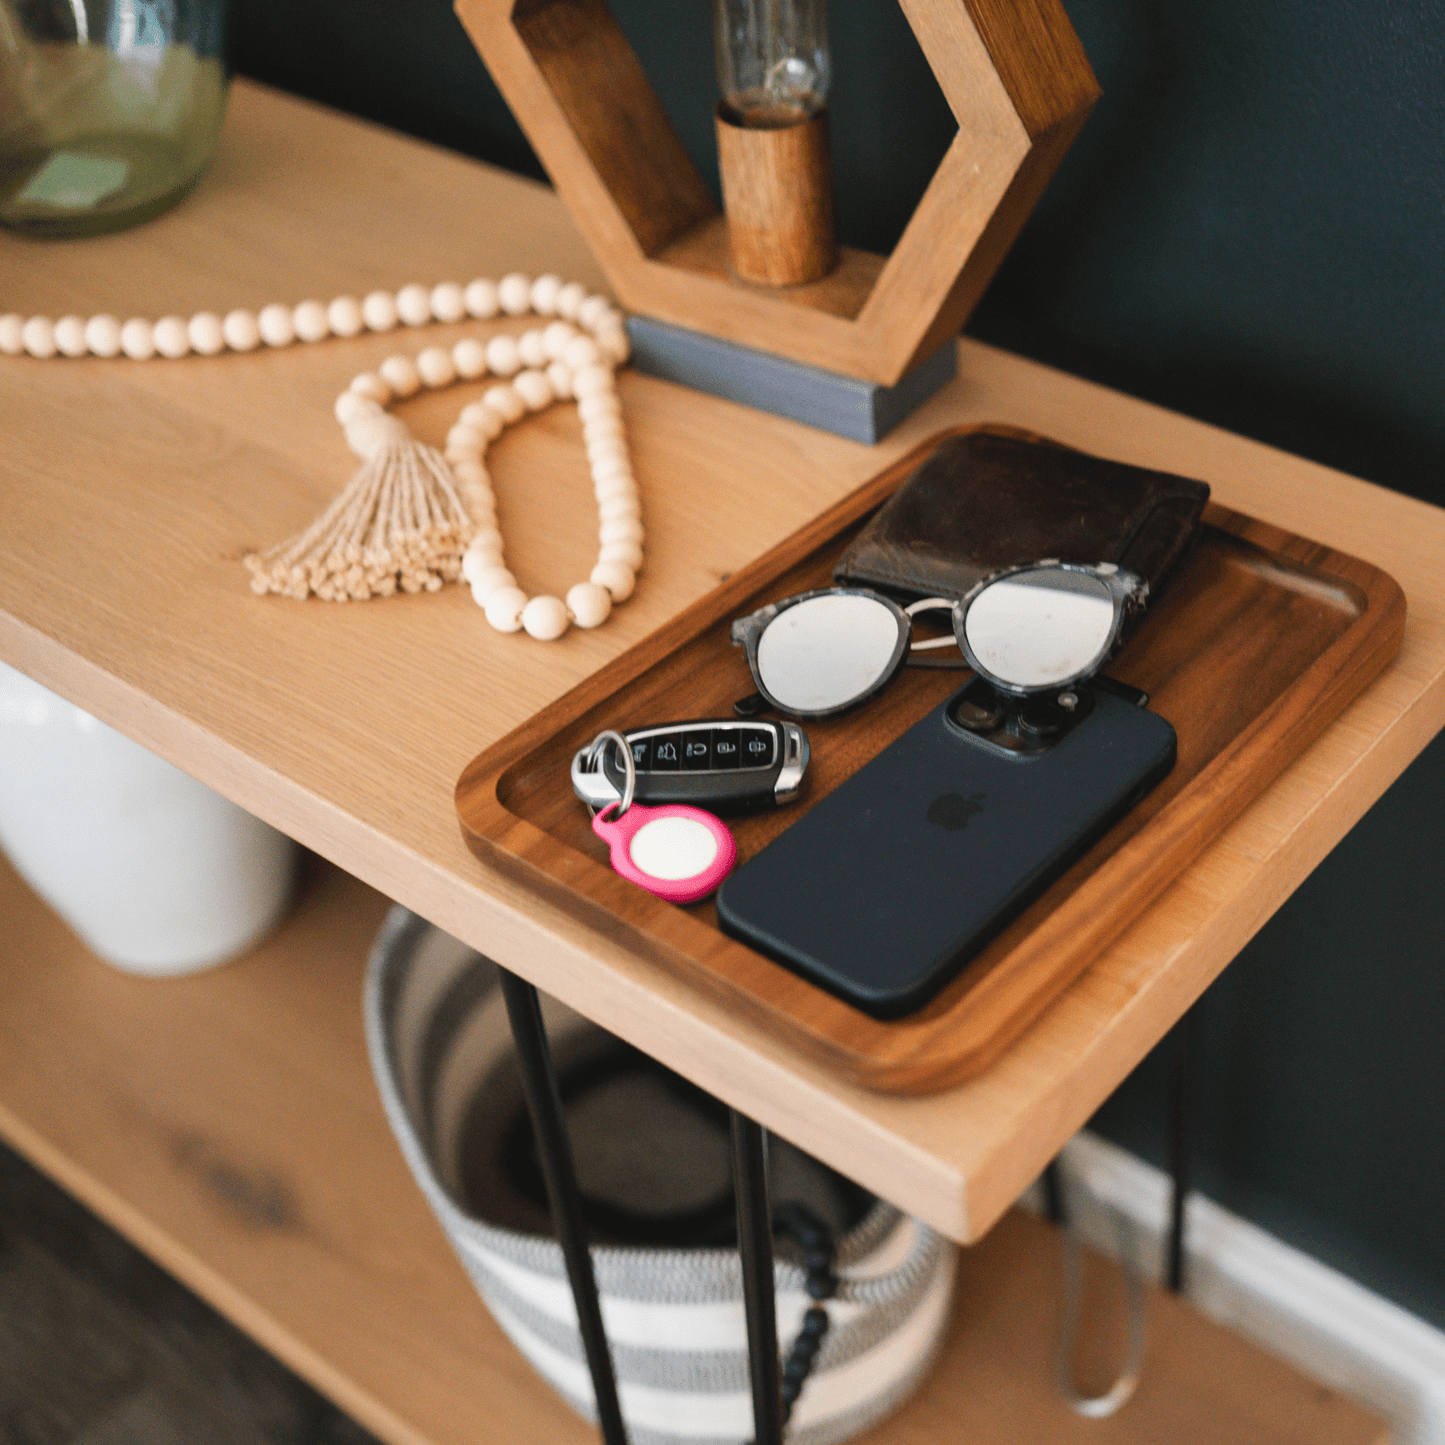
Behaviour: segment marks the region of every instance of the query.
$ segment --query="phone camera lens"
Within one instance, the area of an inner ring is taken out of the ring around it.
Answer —
[[[1024,731],[1038,737],[1048,737],[1058,732],[1065,725],[1068,715],[1056,702],[1044,699],[1034,698],[1025,701],[1018,711],[1019,725]]]
[[[958,701],[953,711],[953,718],[958,726],[968,731],[982,733],[992,732],[999,727],[1002,721],[1002,707],[995,701],[965,696]]]

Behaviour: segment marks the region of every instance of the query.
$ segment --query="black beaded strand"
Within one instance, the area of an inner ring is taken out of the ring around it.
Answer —
[[[806,1292],[813,1303],[805,1312],[802,1325],[783,1364],[781,1393],[783,1422],[785,1426],[813,1367],[830,1323],[823,1304],[837,1292],[838,1280],[834,1267],[834,1244],[830,1231],[813,1211],[798,1203],[783,1203],[774,1210],[774,1226],[791,1234],[803,1250]]]

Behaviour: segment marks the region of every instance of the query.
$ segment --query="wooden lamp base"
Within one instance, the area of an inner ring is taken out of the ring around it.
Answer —
[[[744,281],[786,287],[819,280],[835,267],[837,256],[826,110],[778,125],[747,123],[729,106],[719,105],[715,118],[724,206],[727,219],[734,272]]]

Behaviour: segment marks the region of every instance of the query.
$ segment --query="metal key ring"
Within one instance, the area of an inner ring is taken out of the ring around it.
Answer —
[[[621,756],[624,773],[624,786],[620,803],[607,803],[595,816],[605,816],[615,807],[617,811],[612,816],[613,821],[622,817],[633,803],[636,787],[636,769],[631,749],[624,737],[616,730],[605,730],[597,735],[589,746],[591,757],[595,765],[600,769],[602,765],[602,750],[609,741],[615,743]]]

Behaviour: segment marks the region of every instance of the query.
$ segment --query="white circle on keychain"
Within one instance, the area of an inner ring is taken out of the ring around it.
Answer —
[[[651,877],[672,881],[695,877],[712,865],[719,851],[718,839],[709,828],[695,819],[678,816],[669,816],[648,821],[633,836],[629,845],[629,854],[636,867]]]

